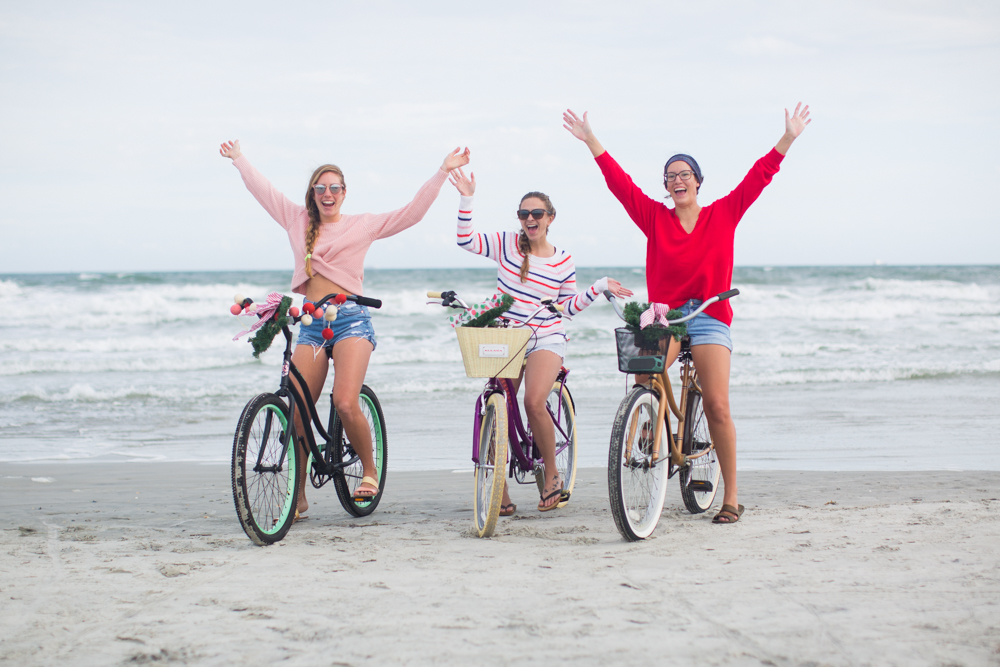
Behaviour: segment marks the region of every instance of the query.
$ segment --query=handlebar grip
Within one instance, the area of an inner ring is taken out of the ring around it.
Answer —
[[[739,289],[733,289],[729,290],[718,295],[719,302],[727,300],[732,297],[739,295],[740,293]]]
[[[426,294],[427,297],[433,299],[438,299],[442,298],[442,292],[428,291]]]
[[[564,306],[561,304],[553,304],[555,307],[557,311],[562,312],[564,311]]]
[[[378,309],[382,307],[382,301],[378,299],[375,299],[362,296],[355,296],[351,299],[360,305],[366,306]]]

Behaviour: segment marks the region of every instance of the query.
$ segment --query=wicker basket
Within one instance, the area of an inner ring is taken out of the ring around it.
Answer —
[[[457,327],[456,331],[462,354],[467,376],[474,378],[496,377],[503,378],[517,378],[520,373],[531,331],[528,327],[512,328],[487,328]]]

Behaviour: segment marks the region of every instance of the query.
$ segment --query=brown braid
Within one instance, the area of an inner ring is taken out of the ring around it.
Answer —
[[[326,164],[317,168],[310,178],[305,198],[305,202],[309,220],[309,226],[306,233],[305,266],[305,272],[309,278],[313,277],[311,265],[311,254],[320,230],[321,223],[318,208],[316,204],[313,192],[313,187],[324,173],[331,172],[339,176],[340,181],[346,192],[346,186],[342,170],[335,165]]]
[[[523,256],[523,260],[520,272],[520,282],[526,283],[529,267],[530,241],[522,229],[518,239],[518,248]],[[521,205],[527,198],[536,198],[541,200],[552,218],[556,216],[556,211],[549,197],[541,192],[534,191],[528,193],[521,198]]]

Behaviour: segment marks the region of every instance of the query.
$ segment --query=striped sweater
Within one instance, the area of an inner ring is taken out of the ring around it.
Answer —
[[[544,258],[531,255],[526,283],[521,282],[520,273],[524,258],[518,247],[519,232],[476,233],[472,223],[472,197],[461,196],[458,217],[457,244],[467,251],[493,259],[498,265],[497,290],[514,298],[514,306],[505,316],[522,323],[539,307],[542,298],[550,298],[563,305],[565,314],[574,316],[594,302],[608,287],[607,277],[602,278],[584,292],[576,293],[575,265],[569,253],[557,248],[552,257]],[[542,311],[530,323],[539,336],[536,343],[549,336],[559,336],[568,340],[561,318],[547,311]]]
[[[409,204],[392,212],[377,214],[343,214],[339,222],[322,224],[312,252],[311,270],[354,294],[363,295],[364,258],[373,241],[394,235],[418,223],[433,203],[448,175],[439,168],[432,177],[423,185]],[[295,259],[292,287],[293,292],[305,295],[305,284],[309,279],[305,271],[306,238],[309,222],[307,210],[303,205],[295,204],[279,191],[251,165],[245,156],[241,156],[232,162],[240,173],[247,188],[268,213],[286,230]]]

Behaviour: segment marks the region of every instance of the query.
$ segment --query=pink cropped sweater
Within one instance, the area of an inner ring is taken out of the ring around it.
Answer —
[[[409,204],[392,212],[377,214],[343,214],[337,223],[323,223],[312,251],[311,266],[314,274],[319,274],[354,294],[363,295],[364,259],[369,248],[375,240],[392,236],[418,223],[424,216],[438,195],[448,175],[440,169],[423,185]],[[306,235],[310,223],[306,207],[294,203],[271,185],[249,162],[245,156],[232,160],[250,192],[270,215],[286,230],[295,259],[292,292],[305,295],[304,285],[309,279],[305,271]]]

